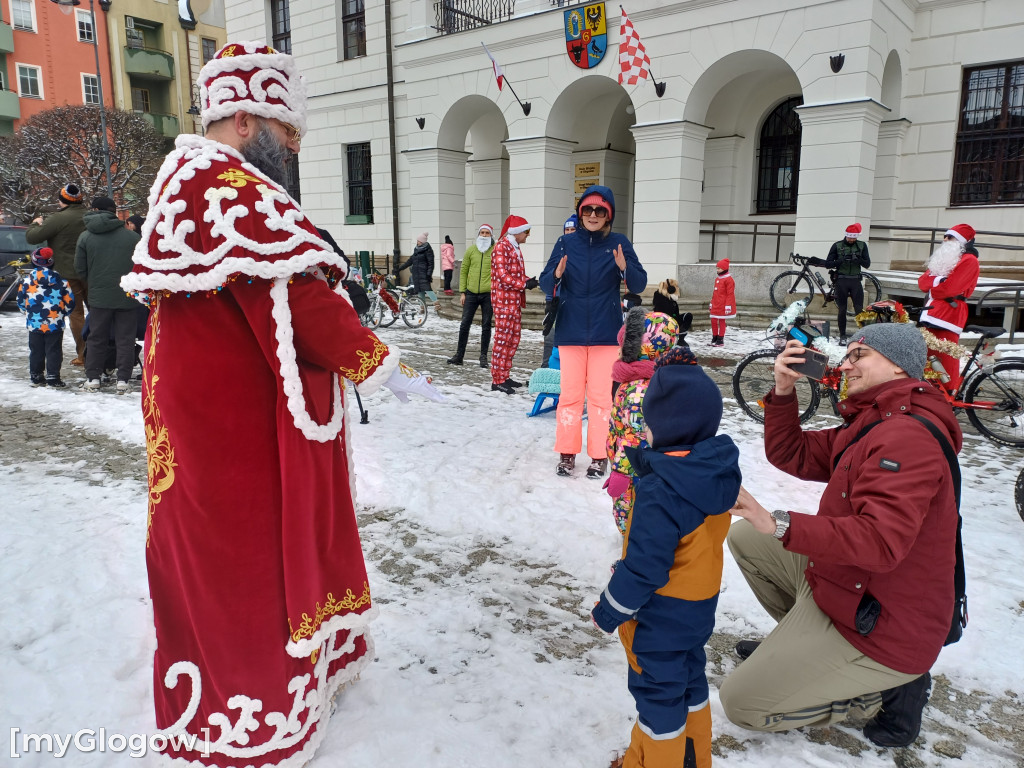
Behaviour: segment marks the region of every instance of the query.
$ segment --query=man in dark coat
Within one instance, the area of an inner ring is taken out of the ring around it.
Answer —
[[[120,287],[121,278],[133,270],[133,251],[140,238],[139,234],[126,228],[116,214],[116,204],[110,197],[101,196],[93,199],[91,209],[84,217],[86,228],[77,241],[75,263],[76,272],[90,284],[89,332],[86,349],[86,391],[97,391],[100,387],[109,341],[113,334],[116,351],[117,379],[116,389],[120,395],[130,392],[130,381],[135,361],[135,340],[139,303]]]
[[[721,704],[730,720],[751,730],[776,731],[841,722],[854,711],[871,718],[863,734],[878,746],[908,746],[917,738],[930,686],[930,670],[949,632],[954,606],[955,543],[958,520],[953,481],[941,444],[916,417],[929,420],[957,452],[962,445],[961,431],[949,405],[936,389],[922,381],[927,349],[920,331],[910,324],[875,324],[855,332],[840,368],[847,377],[849,396],[839,405],[845,424],[829,430],[805,431],[800,426],[795,384],[801,376],[791,366],[804,360],[803,347],[792,339],[774,363],[775,386],[765,399],[765,452],[771,464],[801,479],[826,483],[816,515],[787,510],[768,511],[743,489],[733,513],[746,519],[731,526],[729,547],[756,597],[779,624],[763,642],[742,641],[736,651],[745,660],[720,687]]]
[[[431,282],[434,265],[434,254],[432,248],[428,242],[428,233],[424,232],[417,236],[417,244],[408,260],[403,264],[397,267],[395,271],[396,277],[402,270],[412,267],[411,281],[417,294],[425,294],[431,290]]]

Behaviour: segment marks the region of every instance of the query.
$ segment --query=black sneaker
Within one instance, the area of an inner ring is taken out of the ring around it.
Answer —
[[[742,660],[746,659],[758,648],[762,641],[750,640],[741,640],[736,644],[735,649],[736,655]]]
[[[58,378],[56,379],[46,379],[46,385],[50,387],[61,388],[66,388],[67,384]]]
[[[448,365],[463,365],[463,358],[460,356],[454,356],[446,360]]]
[[[847,346],[848,342],[848,337],[846,336],[841,336],[838,343],[843,346]]]
[[[587,477],[593,479],[597,479],[604,476],[607,463],[607,459],[593,459],[587,470]]]
[[[575,454],[560,454],[560,460],[556,468],[556,475],[568,477],[572,476],[575,464]]]
[[[882,708],[875,717],[864,726],[863,733],[872,743],[882,747],[905,747],[914,743],[920,732],[924,708],[929,698],[931,683],[930,673],[925,674],[909,683],[881,692]]]
[[[491,391],[500,391],[505,393],[509,395],[515,394],[515,389],[511,386],[510,386],[507,381],[500,384],[496,384],[492,383],[491,387]]]
[[[44,377],[41,375],[30,375],[30,380],[33,387],[45,386],[46,382]]]
[[[480,367],[485,369],[489,368],[489,361],[487,353],[483,353],[480,358]]]
[[[503,383],[510,386],[514,388],[520,388],[525,385],[521,382],[509,378]]]

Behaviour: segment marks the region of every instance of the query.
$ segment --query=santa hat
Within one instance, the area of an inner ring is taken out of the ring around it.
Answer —
[[[306,97],[305,86],[291,55],[279,52],[263,42],[227,43],[200,71],[198,77],[204,131],[212,123],[242,111],[270,119],[277,119],[298,129],[300,137],[306,133]]]
[[[717,269],[722,270],[728,272],[730,263],[728,259],[722,259],[716,263]]]
[[[526,219],[515,215],[509,215],[505,221],[500,236],[503,237],[507,234],[519,234],[530,230],[532,225],[529,224]]]
[[[945,235],[950,235],[962,244],[965,244],[970,241],[975,239],[976,233],[973,228],[966,224],[959,224],[946,231]]]
[[[51,267],[54,265],[53,252],[52,248],[48,247],[41,247],[34,250],[31,257],[31,261],[34,266],[41,267]]]
[[[858,239],[862,230],[862,226],[858,223],[854,223],[846,228],[844,235],[845,238]]]
[[[493,237],[493,228],[491,225],[484,223],[479,226],[478,231],[481,230],[485,229],[489,231],[492,235]]]
[[[69,183],[60,189],[58,195],[59,199],[66,204],[81,204],[83,201],[83,194],[78,186],[73,183]]]

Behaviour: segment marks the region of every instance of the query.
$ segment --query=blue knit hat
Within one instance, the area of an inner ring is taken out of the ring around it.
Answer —
[[[570,226],[575,229],[578,227],[578,220],[577,216],[574,212],[565,222],[563,226],[563,231]]]
[[[675,347],[664,354],[656,362],[654,374],[644,396],[642,407],[644,419],[653,436],[651,447],[661,448],[694,444],[713,437],[717,433],[723,414],[723,403],[719,388],[699,364],[691,349],[687,347]]]

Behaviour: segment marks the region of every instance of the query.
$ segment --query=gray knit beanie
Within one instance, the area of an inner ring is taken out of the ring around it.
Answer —
[[[923,379],[927,355],[927,347],[921,332],[915,325],[908,323],[875,323],[856,331],[850,338],[850,342],[858,342],[873,349],[901,368],[912,378]]]

